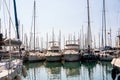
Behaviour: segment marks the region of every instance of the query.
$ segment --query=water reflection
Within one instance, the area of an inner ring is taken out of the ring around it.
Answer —
[[[94,69],[96,66],[97,62],[86,62],[82,63],[82,71],[81,69],[82,74],[85,74],[83,75],[81,76],[85,79],[82,80],[94,80],[93,75],[94,77],[93,72],[94,74]],[[86,77],[87,78],[84,77],[85,75]],[[85,73],[84,72],[85,70]]]
[[[22,78],[22,80],[112,80],[111,76],[111,72],[112,66],[110,63],[111,62],[86,62],[82,63],[78,62],[66,62],[63,64],[60,62],[41,62],[37,63],[29,63],[24,65],[27,67],[27,71],[28,75],[26,78]]]
[[[48,74],[47,80],[61,80],[61,69],[62,63],[60,62],[46,62],[45,66],[47,71],[47,76]]]
[[[39,76],[42,76],[42,72],[43,70],[41,69],[44,69],[44,63],[42,62],[36,62],[34,63],[26,63],[25,65],[27,69],[27,77],[26,78],[22,78],[22,80],[39,80]]]
[[[80,66],[80,62],[65,62],[63,65],[64,70],[65,68],[66,77],[67,79],[71,79],[75,78],[80,75],[80,70],[79,72]]]

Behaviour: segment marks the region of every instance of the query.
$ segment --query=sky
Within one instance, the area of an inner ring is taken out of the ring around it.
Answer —
[[[59,31],[60,30],[61,30],[62,36],[62,40],[64,35],[66,37],[70,34],[74,35],[74,32],[76,35],[81,32],[80,31],[82,32],[82,26],[83,28],[83,32],[86,33],[87,31],[87,0],[36,0],[36,35],[44,38],[43,39],[45,42],[46,37],[45,37],[47,32],[49,35],[49,39],[51,39],[52,31],[53,27],[54,28],[56,39],[58,39]],[[108,33],[111,27],[112,33],[112,42],[114,46],[115,44],[115,40],[117,33],[119,27],[120,29],[120,0],[105,0],[106,2],[106,21],[107,31]],[[18,18],[20,25],[20,30],[23,24],[23,32],[27,34],[29,38],[30,35],[32,23],[33,9],[34,0],[16,0],[17,8]],[[101,35],[102,28],[101,30],[102,24],[102,0],[89,0],[90,10],[90,22],[91,26],[92,38],[93,40],[95,36],[95,39],[98,47],[98,36],[99,32]],[[14,21],[14,17],[13,4],[12,0],[5,0],[0,0],[0,16],[2,25],[2,30],[4,33],[4,27],[8,29],[9,29],[8,25],[9,21],[9,19],[7,9],[5,5],[5,1],[9,7],[9,1],[10,1],[10,11],[13,24],[15,23]],[[12,32],[12,36],[14,36],[14,29]],[[10,30],[6,31],[8,32]]]

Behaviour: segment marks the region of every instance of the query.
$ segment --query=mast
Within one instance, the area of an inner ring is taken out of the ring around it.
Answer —
[[[43,37],[41,37],[41,51],[43,51]]]
[[[104,33],[103,22],[103,15],[102,18],[102,36],[101,40],[102,38],[101,42],[101,46],[103,49],[104,45]]]
[[[72,44],[76,44],[75,32],[74,33],[74,37],[73,35],[74,43]]]
[[[34,14],[33,12],[34,16],[34,53],[35,51],[35,38],[36,40],[35,33],[35,23],[36,11],[36,1],[34,0]],[[34,67],[34,74],[35,80],[36,80],[36,72]]]
[[[117,36],[118,34],[119,38],[117,42],[117,46],[119,46],[120,48],[120,27],[118,30]]]
[[[110,44],[112,47],[112,38],[111,33],[112,35],[111,27],[110,30]]]
[[[112,42],[111,35],[111,29],[110,27],[110,32],[108,32],[109,37],[108,38],[108,45],[111,46],[112,46]]]
[[[20,39],[19,34],[19,27],[17,15],[16,5],[16,1],[14,0],[13,0],[14,8],[15,19],[15,23],[17,34],[17,39]]]
[[[68,38],[68,43],[66,40],[66,45],[67,43],[70,44],[71,36],[69,33]]]
[[[99,39],[99,50],[100,48],[100,32],[98,33]]]
[[[46,49],[48,49],[48,33],[46,33]]]
[[[63,35],[64,47],[65,50],[65,45],[67,45],[67,42],[65,40],[65,36]]]
[[[61,50],[61,30],[59,30],[59,44]]]
[[[84,50],[85,43],[84,34],[85,36],[83,26],[82,27],[82,47]]]
[[[22,26],[22,43],[23,41],[23,24]]]
[[[24,49],[28,50],[28,38],[26,32],[24,35],[24,43],[26,48]]]
[[[9,67],[10,67],[11,55],[11,25],[10,14],[9,16],[9,46],[10,44],[9,49],[9,59],[10,59],[9,63]],[[10,9],[11,4],[10,6],[10,0],[9,3],[9,11]],[[14,2],[14,4],[15,4],[15,3]]]
[[[79,34],[78,32],[78,40],[79,50],[81,47],[81,40],[82,42],[81,37],[81,29]]]
[[[89,4],[89,0],[87,0],[87,6],[88,18],[88,26],[87,37],[87,41],[88,39],[87,44],[88,49],[90,49],[92,45],[91,44],[92,39],[91,36],[92,38],[91,33],[90,21],[90,17]]]
[[[0,19],[0,34],[1,32],[1,17]]]
[[[104,34],[105,40],[105,45],[104,46],[108,45],[106,43],[107,43],[106,34],[106,17],[105,4],[105,0],[103,0],[103,26],[105,31]]]
[[[94,35],[94,48],[96,48],[96,40]]]
[[[52,46],[54,46],[54,29],[53,27],[52,34]]]
[[[36,4],[35,0],[34,1],[34,52],[35,50],[35,23],[36,11]]]

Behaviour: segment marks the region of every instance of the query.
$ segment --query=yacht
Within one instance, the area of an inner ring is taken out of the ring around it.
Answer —
[[[109,50],[105,51],[102,51],[99,55],[99,59],[102,61],[112,61],[112,59],[116,57],[116,56],[113,50]]]
[[[61,61],[62,57],[61,48],[60,50],[59,42],[55,41],[53,41],[49,42],[50,46],[49,45],[46,55],[45,53],[46,58],[46,61]]]
[[[64,50],[63,57],[65,61],[79,61],[80,59],[79,46],[79,41],[77,40],[67,40],[66,43]]]

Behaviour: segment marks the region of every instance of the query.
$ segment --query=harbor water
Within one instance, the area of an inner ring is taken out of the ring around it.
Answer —
[[[84,63],[78,62],[66,62],[62,64],[61,62],[36,62],[38,63],[34,62],[36,63],[26,63],[25,65],[27,69],[27,75],[24,79],[24,77],[22,77],[22,80],[112,80],[111,75],[112,66],[110,62],[82,62]]]

